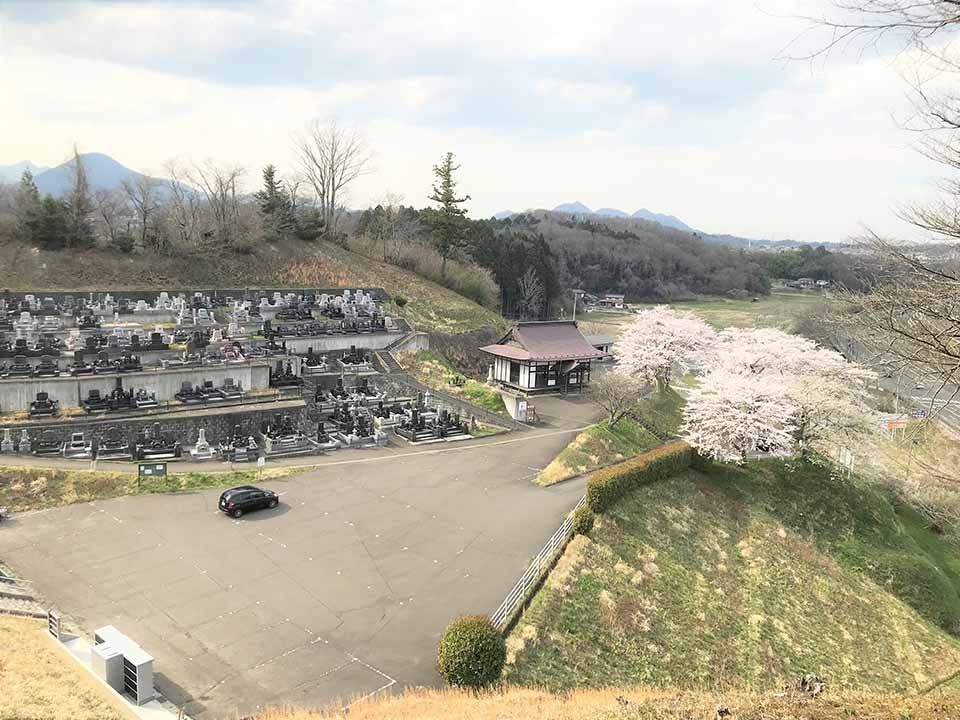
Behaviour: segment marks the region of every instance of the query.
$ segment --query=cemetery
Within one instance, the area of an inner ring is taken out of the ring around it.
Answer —
[[[126,291],[73,294],[58,292],[0,293],[0,455],[46,456],[85,461],[134,461],[173,460],[243,462],[318,454],[342,448],[384,447],[392,442],[417,443],[469,438],[469,425],[455,409],[438,407],[429,396],[386,386],[379,378],[391,368],[375,356],[397,347],[424,347],[425,337],[384,312],[387,295],[380,289]]]

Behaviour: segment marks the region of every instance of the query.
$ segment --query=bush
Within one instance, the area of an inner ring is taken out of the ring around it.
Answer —
[[[579,508],[574,512],[572,520],[572,530],[574,535],[587,535],[593,527],[595,516],[593,511],[586,505]]]
[[[437,668],[442,677],[452,686],[478,689],[489,685],[499,680],[506,658],[506,645],[502,634],[485,615],[462,616],[453,621],[444,632],[438,647]]]
[[[396,295],[398,296],[394,296],[393,300],[397,307],[402,309],[408,302],[408,299],[402,296]]]
[[[587,486],[587,506],[595,513],[602,513],[627,493],[637,487],[667,478],[690,466],[691,462],[691,447],[684,441],[673,441],[618,464],[596,472],[591,476]]]
[[[690,467],[701,472],[708,470],[713,465],[713,459],[709,456],[701,453],[695,449],[691,449],[691,454]]]

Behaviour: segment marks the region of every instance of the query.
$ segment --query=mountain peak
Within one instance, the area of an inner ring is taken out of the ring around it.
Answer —
[[[593,214],[589,207],[578,201],[570,203],[564,203],[558,206],[553,209],[554,212],[561,212],[571,214]]]
[[[80,159],[86,172],[89,185],[92,191],[100,189],[114,190],[122,187],[123,182],[137,178],[143,174],[128,168],[110,156],[103,153],[91,152],[79,154]],[[63,196],[69,189],[73,174],[74,157],[59,165],[35,175],[34,179],[40,194],[48,194],[57,197]]]

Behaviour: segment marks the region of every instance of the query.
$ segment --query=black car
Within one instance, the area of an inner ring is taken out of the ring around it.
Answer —
[[[219,500],[219,509],[234,518],[238,518],[250,511],[266,508],[275,508],[279,503],[278,497],[274,492],[247,485],[232,488],[222,493]]]

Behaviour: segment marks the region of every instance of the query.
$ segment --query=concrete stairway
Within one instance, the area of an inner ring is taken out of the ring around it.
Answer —
[[[39,618],[46,618],[46,610],[34,597],[32,591],[26,588],[14,578],[6,574],[4,570],[0,567],[0,614],[5,614]]]
[[[373,353],[378,366],[386,373],[402,372],[404,371],[402,367],[396,359],[392,352],[388,350],[380,350]]]

